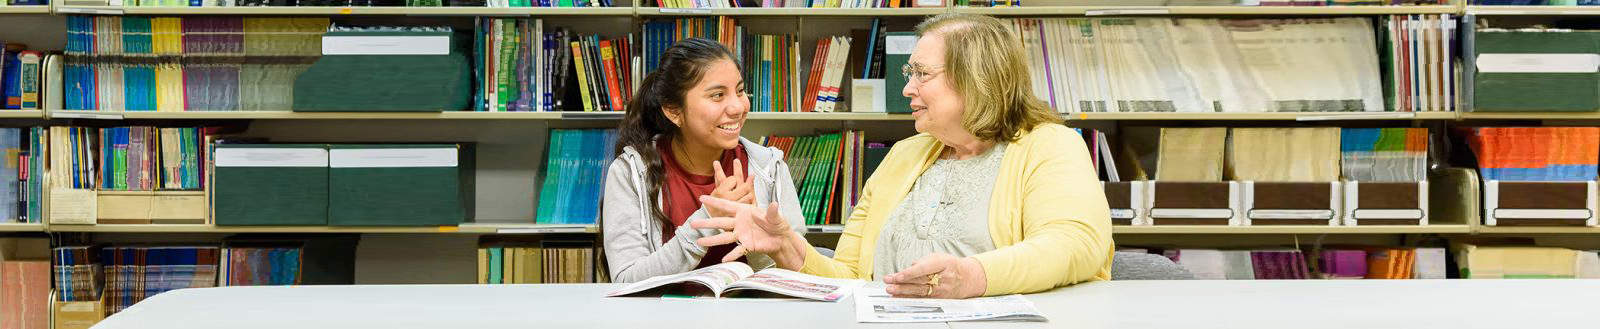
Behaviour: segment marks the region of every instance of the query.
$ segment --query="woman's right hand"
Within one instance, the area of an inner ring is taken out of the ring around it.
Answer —
[[[717,198],[734,201],[745,204],[753,205],[755,201],[751,177],[744,172],[744,167],[740,160],[734,159],[734,176],[729,176],[724,173],[719,161],[713,161],[714,177],[714,188],[710,195]],[[724,212],[720,209],[709,207],[705,207],[710,217],[732,217],[734,213]]]
[[[786,220],[779,214],[777,202],[772,203],[763,209],[752,205],[709,196],[701,196],[700,201],[711,213],[731,213],[733,216],[717,217],[691,222],[691,227],[698,229],[718,229],[724,231],[719,234],[698,239],[697,244],[707,247],[736,243],[737,247],[723,258],[724,262],[736,260],[750,252],[762,253],[771,257],[780,268],[798,271],[803,265],[809,243],[801,236],[793,231]]]

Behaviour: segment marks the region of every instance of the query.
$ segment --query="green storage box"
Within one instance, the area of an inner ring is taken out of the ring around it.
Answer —
[[[1600,74],[1595,71],[1594,59],[1600,56],[1600,32],[1590,31],[1546,32],[1518,31],[1485,31],[1475,33],[1476,73],[1474,77],[1473,111],[1482,112],[1583,112],[1600,110]]]
[[[303,112],[433,112],[466,110],[471,100],[471,68],[462,42],[465,38],[455,36],[450,32],[328,32],[323,39],[324,54],[306,71],[298,76],[294,84],[293,110]],[[427,53],[430,49],[443,54],[420,55],[404,53]],[[443,37],[443,45],[436,42]]]
[[[326,225],[328,221],[328,152],[324,144],[219,144],[216,148],[214,163],[213,202],[214,223],[219,226],[236,225]]]
[[[471,151],[464,152],[458,144],[336,144],[329,147],[329,211],[329,224],[336,226],[413,226],[458,225],[468,218],[471,197],[470,180],[470,159]]]

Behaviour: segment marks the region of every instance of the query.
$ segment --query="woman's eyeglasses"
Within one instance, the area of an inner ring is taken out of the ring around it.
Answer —
[[[943,70],[933,71],[920,65],[920,64],[907,63],[902,68],[902,76],[907,79],[908,82],[913,81],[920,83],[926,83]]]

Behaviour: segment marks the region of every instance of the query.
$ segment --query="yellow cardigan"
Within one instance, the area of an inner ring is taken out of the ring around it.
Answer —
[[[1043,124],[1023,134],[1005,150],[989,208],[989,230],[996,249],[973,256],[983,265],[987,279],[986,295],[1038,292],[1085,281],[1110,279],[1109,269],[1113,252],[1109,209],[1083,140],[1077,132],[1059,124]],[[889,215],[910,191],[918,177],[937,159],[944,145],[928,134],[920,134],[896,143],[865,185],[860,200],[847,220],[834,257],[830,259],[812,250],[806,256],[801,272],[827,277],[872,280],[875,245]]]

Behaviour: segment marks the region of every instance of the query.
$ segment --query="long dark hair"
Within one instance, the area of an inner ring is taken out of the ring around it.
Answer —
[[[645,76],[635,94],[626,106],[626,112],[618,128],[619,137],[613,154],[620,156],[625,148],[631,147],[640,155],[647,167],[645,178],[648,182],[648,197],[659,195],[665,172],[660,153],[655,151],[654,139],[658,136],[664,141],[669,141],[679,133],[679,128],[666,117],[667,106],[683,109],[686,92],[697,83],[714,62],[726,59],[737,63],[737,57],[721,44],[712,40],[701,38],[690,38],[678,42],[661,54],[657,68]],[[651,207],[651,218],[667,223],[668,219],[660,207]]]

